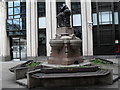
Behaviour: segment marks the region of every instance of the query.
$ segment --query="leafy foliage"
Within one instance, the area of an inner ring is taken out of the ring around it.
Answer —
[[[92,63],[97,64],[110,64],[110,62],[104,61],[99,59],[98,59],[91,60]]]
[[[28,67],[34,67],[40,65],[40,62],[32,62],[25,65]]]

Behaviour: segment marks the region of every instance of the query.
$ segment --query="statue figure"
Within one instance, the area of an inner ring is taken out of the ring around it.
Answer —
[[[61,27],[70,27],[70,18],[71,12],[67,6],[68,5],[63,4],[60,8],[60,12],[57,16],[58,26]]]

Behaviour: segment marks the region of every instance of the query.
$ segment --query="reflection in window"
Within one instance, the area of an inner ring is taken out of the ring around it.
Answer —
[[[25,35],[26,31],[25,32],[26,28],[26,18],[25,20],[26,16],[26,2],[20,2],[20,0],[16,1],[8,1],[7,5],[8,3],[7,7],[8,5],[7,10],[8,8],[7,12],[8,10],[7,21],[7,31],[9,36],[12,35]]]
[[[20,14],[20,7],[16,7],[18,8],[14,8],[14,14]]]
[[[13,1],[9,1],[8,6],[9,7],[13,7]]]
[[[13,16],[8,16],[8,19],[13,19]]]
[[[93,25],[97,25],[97,14],[95,13],[92,14],[93,21]]]
[[[118,12],[114,12],[114,23],[117,24],[118,24]]]
[[[8,15],[13,15],[13,8],[9,8],[8,11]]]
[[[73,26],[81,26],[81,15],[79,14],[74,14],[73,17]]]
[[[108,12],[99,12],[99,23],[102,24],[112,24],[112,12],[110,11],[106,11]]]
[[[100,12],[99,15],[99,23],[102,24],[112,24],[112,12],[108,13],[109,12]],[[92,16],[93,20],[93,25],[97,25],[97,14],[95,13],[92,14],[93,18]],[[114,12],[114,23],[117,24],[118,24],[118,12]]]
[[[13,23],[14,28],[12,29],[16,30],[19,30],[19,19],[15,19],[14,18]]]
[[[39,17],[39,28],[46,28],[46,17]]]
[[[7,30],[10,30],[11,32],[12,28],[12,20],[7,20]]]
[[[15,15],[14,18],[20,18],[20,15]]]
[[[22,19],[20,19],[20,30],[22,30]]]
[[[20,6],[20,1],[14,1],[14,6]]]

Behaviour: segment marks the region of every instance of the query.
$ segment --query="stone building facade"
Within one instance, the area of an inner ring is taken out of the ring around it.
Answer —
[[[90,0],[37,0],[28,0],[6,1],[2,0],[4,1],[0,1],[0,56],[1,56],[3,60],[22,59],[40,56],[49,56],[51,51],[51,48],[49,43],[50,39],[55,38],[57,23],[56,15],[58,14],[59,10],[59,6],[65,3],[69,8],[72,12],[71,19],[71,27],[73,27],[75,31],[76,36],[82,39],[82,43],[81,52],[83,56],[104,55],[112,55],[119,54],[120,52],[120,1],[114,2],[99,2],[95,1],[93,2]]]

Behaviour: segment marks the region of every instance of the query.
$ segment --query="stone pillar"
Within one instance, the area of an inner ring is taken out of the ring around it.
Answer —
[[[49,43],[51,38],[55,38],[57,25],[56,12],[56,0],[46,0],[46,42],[47,52],[47,56],[50,56],[51,50],[50,44]]]
[[[86,8],[87,12],[86,17],[87,15],[86,19],[87,17],[87,25],[88,39],[88,56],[93,56],[93,38],[92,25],[92,17],[91,4],[91,0],[85,0],[87,1],[86,4]]]
[[[91,21],[92,23],[91,16],[91,0],[81,0],[81,9],[82,23],[82,40],[83,52],[83,56],[92,56],[93,54],[93,45],[92,30],[92,25]]]
[[[26,26],[27,32],[27,57],[29,58],[30,57],[34,58],[34,57],[38,56],[38,30],[37,26],[38,28],[37,23],[37,2],[34,0],[30,0],[32,1],[27,0],[26,4],[26,8],[27,12],[26,11],[26,16],[27,20],[26,18],[27,28]]]
[[[28,0],[26,2],[26,31],[27,45],[27,57],[31,57],[32,55],[32,48],[31,50],[32,46],[32,44],[31,37],[32,39],[31,34],[31,18],[30,20],[31,16],[31,2]]]
[[[46,3],[46,44],[47,52],[47,56],[49,56],[51,51],[51,48],[49,42],[52,37],[52,27],[51,23],[52,19],[51,16],[52,18],[51,11],[51,1],[47,0],[45,1]]]
[[[52,38],[55,38],[57,25],[56,12],[56,0],[51,0],[51,18],[52,22],[51,20],[52,28]]]
[[[2,60],[5,61],[10,60],[10,48],[9,44],[10,46],[9,42],[9,38],[7,37],[6,26],[7,12],[6,7],[6,3],[7,2],[4,1],[0,2],[0,15],[1,13],[0,18],[0,23],[1,21],[0,28],[0,32],[1,30],[0,35],[1,36],[0,40],[1,44],[0,42],[1,46],[0,44],[1,51],[0,49],[1,53],[0,51],[2,58]]]
[[[0,62],[2,59],[2,44],[0,44]],[[2,2],[0,0],[0,13],[3,13],[2,12]],[[0,43],[2,43],[1,38],[2,40],[2,30],[0,30],[0,38]],[[0,14],[0,21],[2,19],[2,15]],[[0,25],[0,29],[2,28],[2,25]]]
[[[37,1],[35,0],[31,0],[31,30],[32,44],[32,56],[35,57],[33,56],[38,56],[38,31],[37,24],[38,26],[37,21],[37,17],[38,19],[37,14]]]

